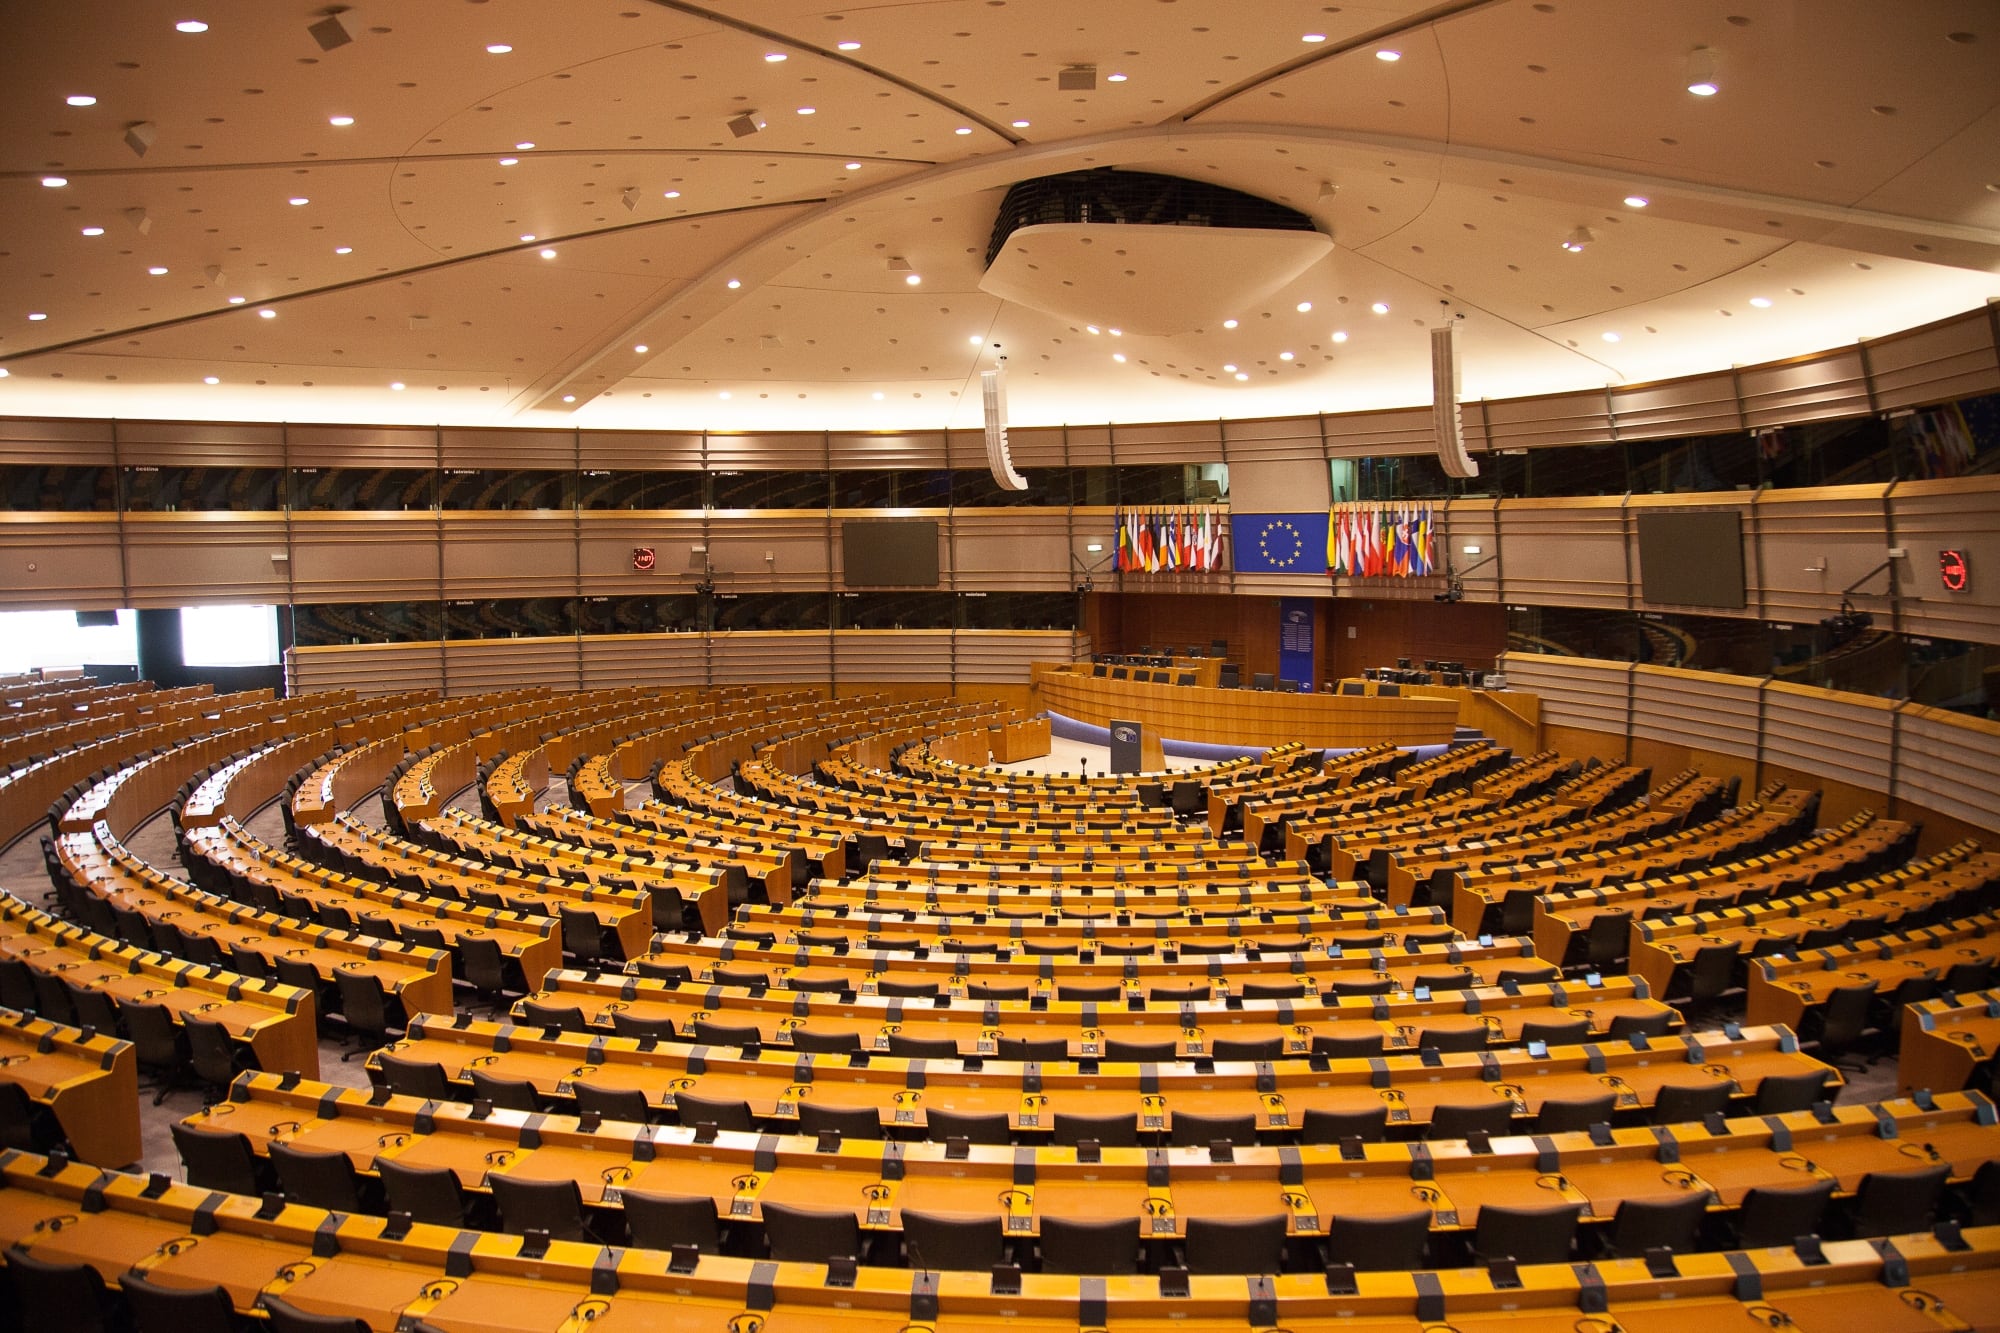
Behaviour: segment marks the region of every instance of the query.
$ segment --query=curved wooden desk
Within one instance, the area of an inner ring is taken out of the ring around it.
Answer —
[[[1459,705],[1451,699],[1414,695],[1387,698],[1214,689],[1094,678],[1088,665],[1035,663],[1031,668],[1037,706],[1099,726],[1115,719],[1138,722],[1163,737],[1200,742],[1264,746],[1298,741],[1314,747],[1353,748],[1386,742],[1404,746],[1445,744],[1453,740]]]

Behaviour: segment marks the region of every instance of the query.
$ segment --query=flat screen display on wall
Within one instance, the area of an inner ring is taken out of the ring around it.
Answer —
[[[1638,512],[1637,523],[1642,597],[1646,602],[1736,610],[1746,607],[1746,593],[1740,515],[1734,510],[1663,510]]]
[[[841,527],[844,586],[851,588],[882,587],[936,587],[939,583],[938,524],[935,520],[898,520],[843,520]]]

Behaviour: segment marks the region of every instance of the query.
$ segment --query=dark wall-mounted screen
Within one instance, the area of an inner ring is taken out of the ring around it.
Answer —
[[[1735,511],[1662,510],[1641,512],[1636,516],[1643,600],[1647,602],[1741,610],[1747,605],[1740,515]]]
[[[842,554],[845,586],[851,588],[878,587],[935,587],[939,584],[938,523],[933,520],[844,520],[841,524]]]

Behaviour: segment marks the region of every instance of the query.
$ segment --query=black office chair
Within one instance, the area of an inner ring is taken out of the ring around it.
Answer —
[[[642,958],[634,961],[631,965],[633,972],[640,977],[670,985],[681,985],[689,983],[692,978],[692,970],[688,965],[680,963],[663,963],[655,960]]]
[[[1375,1058],[1382,1055],[1386,1047],[1386,1039],[1380,1031],[1355,1034],[1315,1033],[1311,1043],[1311,1053],[1333,1059]]]
[[[993,1215],[957,1215],[905,1210],[900,1214],[909,1266],[915,1269],[985,1271],[1004,1261],[1006,1252],[1005,1236],[1000,1219]]]
[[[579,1115],[596,1114],[601,1120],[641,1124],[651,1123],[655,1117],[644,1091],[637,1088],[604,1086],[588,1081],[574,1081],[571,1087]]]
[[[525,999],[518,1004],[519,1017],[515,1021],[521,1025],[547,1029],[554,1028],[560,1031],[581,1033],[588,1029],[582,1011],[578,1005],[553,1005],[540,1003],[531,999]]]
[[[1283,1054],[1283,1037],[1274,1036],[1266,1038],[1215,1038],[1211,1044],[1211,1052],[1214,1059],[1220,1061],[1254,1062],[1275,1060]]]
[[[1737,1211],[1733,1248],[1746,1249],[1790,1245],[1799,1237],[1818,1233],[1822,1216],[1835,1188],[1834,1180],[1816,1180],[1801,1185],[1784,1187],[1753,1187],[1746,1192]]]
[[[190,1066],[203,1086],[207,1099],[211,1101],[222,1097],[237,1074],[255,1067],[255,1058],[247,1042],[238,1042],[222,1024],[190,1014],[182,1014],[181,1025],[188,1042]]]
[[[1148,999],[1150,1003],[1182,1004],[1203,1003],[1210,999],[1212,989],[1206,984],[1192,984],[1169,986],[1154,986],[1149,988]]]
[[[971,1144],[1001,1146],[1011,1143],[1011,1126],[1007,1115],[1001,1112],[985,1113],[958,1112],[939,1108],[926,1111],[925,1137],[931,1142],[944,1142],[954,1138],[962,1138]]]
[[[1475,1026],[1457,1026],[1445,1028],[1423,1028],[1419,1032],[1416,1044],[1419,1050],[1429,1049],[1444,1053],[1482,1052],[1488,1047],[1488,1030],[1483,1023]]]
[[[1240,987],[1241,997],[1246,1000],[1273,1000],[1302,998],[1306,993],[1302,982],[1278,982],[1245,980]]]
[[[1612,1041],[1623,1040],[1628,1041],[1635,1036],[1653,1037],[1666,1035],[1672,1031],[1677,1015],[1670,1011],[1663,1010],[1644,1014],[1621,1014],[1612,1016],[1605,1038]]]
[[[1731,1100],[1731,1084],[1724,1082],[1712,1082],[1701,1084],[1663,1084],[1658,1089],[1648,1118],[1652,1124],[1667,1125],[1699,1121],[1714,1113],[1727,1113]]]
[[[940,984],[934,981],[926,982],[899,981],[885,978],[877,982],[877,994],[886,998],[902,998],[935,999],[940,992]]]
[[[364,1203],[364,1183],[346,1152],[302,1149],[287,1143],[273,1141],[268,1146],[268,1155],[280,1189],[287,1201],[315,1208],[350,1213],[379,1211],[379,1200],[371,1197]],[[366,1193],[371,1196],[377,1192],[369,1188]]]
[[[1068,1003],[1117,1003],[1123,998],[1123,987],[1114,984],[1057,984],[1057,1001]]]
[[[18,1329],[60,1329],[67,1333],[120,1333],[130,1326],[123,1302],[111,1293],[96,1269],[87,1263],[64,1263],[41,1259],[16,1244],[7,1248],[5,1268],[19,1320]]]
[[[707,1196],[681,1196],[627,1190],[622,1192],[621,1199],[630,1242],[634,1247],[669,1250],[678,1245],[692,1245],[702,1254],[718,1254],[722,1247],[722,1234],[719,1216],[713,1199]]]
[[[1423,1137],[1429,1140],[1463,1139],[1475,1132],[1483,1132],[1493,1137],[1512,1133],[1512,1103],[1494,1098],[1485,1102],[1436,1105]]]
[[[1800,1040],[1820,1060],[1837,1065],[1859,1042],[1867,1029],[1869,1017],[1876,998],[1878,982],[1872,980],[1862,983],[1839,986],[1832,990],[1822,1004],[1809,1011],[1801,1025]]]
[[[850,1055],[863,1049],[861,1035],[850,1031],[831,1031],[821,1032],[806,1028],[796,1028],[791,1033],[791,1044],[794,1051],[804,1053]]]
[[[584,1218],[580,1186],[575,1179],[539,1180],[517,1178],[504,1173],[489,1174],[488,1182],[499,1217],[501,1230],[522,1236],[531,1230],[546,1232],[552,1240],[587,1241],[593,1239]]]
[[[1042,1272],[1071,1275],[1101,1275],[1130,1274],[1138,1272],[1139,1225],[1137,1217],[1088,1220],[1043,1216],[1040,1226],[1040,1253]]]
[[[694,1093],[682,1092],[675,1095],[679,1123],[684,1126],[712,1124],[719,1130],[741,1131],[748,1132],[756,1129],[748,1101],[705,1098]]]
[[[1178,1045],[1173,1041],[1136,1041],[1118,1038],[1107,1038],[1103,1046],[1103,1057],[1106,1061],[1137,1063],[1172,1063],[1178,1059]]]
[[[227,1290],[220,1285],[173,1287],[158,1284],[136,1271],[127,1271],[118,1278],[137,1333],[239,1333],[249,1322],[239,1319]]]
[[[1069,1059],[1068,1042],[1065,1037],[1028,1038],[1001,1036],[995,1045],[998,1059],[1012,1061],[1060,1062]]]
[[[1287,1231],[1287,1217],[1284,1213],[1246,1218],[1221,1218],[1199,1215],[1188,1217],[1186,1224],[1185,1265],[1192,1274],[1277,1274],[1282,1270]]]
[[[441,1064],[434,1061],[411,1060],[384,1050],[377,1056],[377,1070],[384,1085],[394,1094],[439,1101],[456,1100]]]
[[[1026,985],[1007,985],[973,982],[966,985],[966,995],[968,999],[984,1001],[1028,1001],[1032,987]],[[1066,950],[1057,951],[1076,953],[1076,947],[1072,945]]]
[[[117,1006],[106,992],[98,989],[71,984],[65,981],[70,1007],[78,1026],[91,1028],[108,1037],[119,1037],[122,1030]]]
[[[342,1062],[367,1053],[400,1037],[405,1025],[400,1003],[392,1001],[378,977],[372,974],[343,968],[335,973],[342,1013],[348,1029],[361,1042],[356,1050],[343,1054]]]
[[[1930,1230],[1952,1168],[1947,1163],[1894,1172],[1868,1172],[1861,1181],[1848,1211],[1851,1233],[1857,1237],[1872,1237],[1910,1233]]]
[[[740,1025],[719,1023],[712,1020],[698,1019],[690,1025],[689,1035],[696,1044],[731,1048],[760,1047],[764,1044],[762,1030],[755,1025]]]
[[[1524,1264],[1568,1262],[1573,1248],[1582,1204],[1566,1204],[1520,1208],[1484,1203],[1480,1208],[1471,1249],[1476,1259],[1482,1262],[1505,1256]]]
[[[1171,1118],[1170,1143],[1182,1147],[1207,1147],[1218,1140],[1238,1145],[1254,1145],[1256,1141],[1256,1120],[1254,1114],[1224,1115],[1210,1115],[1176,1111]]]
[[[245,1135],[239,1131],[214,1129],[177,1120],[170,1127],[172,1138],[183,1164],[187,1183],[200,1188],[256,1197],[275,1187],[275,1179],[268,1161],[258,1158]]]
[[[1589,1020],[1584,1019],[1569,1020],[1529,1020],[1524,1022],[1517,1039],[1517,1044],[1524,1046],[1539,1040],[1550,1047],[1576,1045],[1589,1041],[1591,1036]]]
[[[854,1213],[847,1210],[827,1211],[796,1208],[773,1202],[761,1204],[765,1233],[771,1257],[780,1262],[826,1263],[830,1257],[862,1257],[859,1227]]]
[[[586,964],[624,962],[623,949],[616,931],[607,929],[594,910],[588,907],[559,904],[558,910],[561,926],[563,951]]]
[[[267,1315],[266,1324],[271,1333],[371,1333],[369,1324],[358,1316],[325,1315],[309,1313],[275,1295],[263,1294],[257,1299]]]
[[[1827,1081],[1833,1071],[1823,1069],[1796,1074],[1767,1076],[1760,1081],[1755,1100],[1755,1114],[1768,1115],[1808,1109],[1817,1102],[1824,1099]]]
[[[1617,1100],[1616,1093],[1608,1093],[1587,1098],[1544,1100],[1539,1107],[1534,1126],[1534,1132],[1541,1135],[1587,1130],[1593,1125],[1611,1121]]]
[[[879,1112],[872,1106],[831,1106],[804,1100],[798,1104],[798,1126],[801,1133],[814,1136],[830,1131],[839,1133],[844,1140],[880,1140],[885,1138]]]
[[[675,1038],[676,1030],[673,1019],[666,1017],[651,1017],[636,1015],[621,1009],[610,1012],[610,1025],[615,1036],[638,1039],[667,1040]]]
[[[415,1221],[456,1228],[472,1225],[474,1212],[472,1201],[463,1188],[455,1171],[447,1167],[425,1167],[402,1164],[392,1159],[378,1157],[374,1165],[383,1186],[386,1209],[407,1214]]]
[[[483,1068],[470,1070],[471,1091],[475,1100],[484,1099],[494,1107],[519,1111],[530,1114],[538,1113],[547,1109],[532,1080],[490,1074]]]
[[[1379,1105],[1374,1107],[1349,1110],[1335,1110],[1307,1106],[1301,1120],[1301,1142],[1308,1144],[1337,1144],[1348,1138],[1358,1138],[1370,1142],[1381,1142],[1387,1138],[1387,1105]]]
[[[1698,1246],[1699,1234],[1708,1206],[1708,1192],[1697,1189],[1680,1198],[1661,1200],[1624,1199],[1620,1202],[1603,1246],[1609,1257],[1637,1258],[1652,1249],[1666,1248],[1678,1253],[1688,1253]]]
[[[1103,1147],[1137,1147],[1138,1143],[1136,1118],[1131,1115],[1083,1115],[1058,1112],[1054,1115],[1051,1142],[1056,1145],[1073,1146],[1085,1140],[1093,1140]]]
[[[1353,997],[1384,995],[1392,993],[1395,988],[1395,979],[1388,977],[1356,978],[1350,979],[1334,979],[1325,988],[1335,999]]]
[[[1274,673],[1258,672],[1252,674],[1252,690],[1269,692],[1274,689],[1276,679]]]
[[[954,1060],[960,1057],[956,1038],[948,1036],[932,1037],[921,1037],[900,1033],[891,1033],[889,1037],[889,1053],[899,1058],[912,1059],[939,1059]]]

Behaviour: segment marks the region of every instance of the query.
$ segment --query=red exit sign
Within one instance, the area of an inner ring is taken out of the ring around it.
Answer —
[[[1950,592],[1965,592],[1969,585],[1969,568],[1964,552],[1954,549],[1946,549],[1939,552],[1940,575],[1943,588]]]

